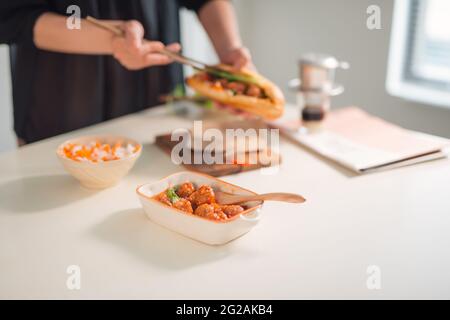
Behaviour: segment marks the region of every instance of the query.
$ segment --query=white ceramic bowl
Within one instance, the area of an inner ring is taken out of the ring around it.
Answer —
[[[250,195],[256,194],[250,191],[228,183],[222,180],[203,174],[192,172],[180,172],[169,176],[155,183],[142,185],[136,191],[139,197],[145,212],[150,219],[156,223],[185,236],[210,245],[222,245],[243,235],[252,229],[259,221],[263,202],[251,202],[243,204],[249,208],[241,214],[225,221],[215,221],[193,215],[187,214],[181,211],[167,206],[152,198],[154,196],[162,192],[168,188],[188,181],[194,183],[197,187],[204,184],[209,185],[214,189],[237,194]]]
[[[65,142],[58,147],[56,152],[58,157],[64,168],[84,186],[91,189],[100,189],[110,187],[118,183],[131,169],[142,152],[142,145],[136,141],[125,137],[115,136],[87,136],[69,140]],[[122,159],[96,163],[88,162],[80,162],[67,158],[64,154],[63,149],[65,145],[69,143],[82,144],[87,144],[93,141],[98,141],[105,143],[113,144],[118,141],[121,141],[126,144],[128,143],[141,146],[139,150],[131,155]]]

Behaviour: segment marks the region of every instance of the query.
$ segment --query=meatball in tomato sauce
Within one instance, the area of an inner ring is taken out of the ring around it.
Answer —
[[[213,220],[225,220],[227,219],[227,215],[222,212],[221,210],[217,210],[215,206],[214,205],[205,203],[201,205],[195,210],[194,214],[199,216],[205,218]]]
[[[201,185],[198,190],[192,193],[189,197],[189,201],[196,207],[206,203],[210,204],[215,202],[215,196],[212,187],[205,185]]]
[[[177,189],[176,193],[181,197],[184,198],[188,198],[191,194],[195,192],[195,188],[193,184],[189,182],[188,182],[181,184]]]
[[[193,213],[193,209],[191,204],[187,199],[181,198],[173,204],[173,207],[180,210],[191,214]]]
[[[172,206],[172,203],[166,193],[167,192],[163,192],[159,194],[154,198],[158,201],[166,205],[171,206]]]
[[[235,216],[244,212],[244,208],[242,206],[238,205],[224,205],[226,206],[222,206],[222,210],[229,218]]]
[[[262,93],[262,90],[257,86],[252,84],[247,88],[246,93],[246,95],[253,97],[260,97]]]

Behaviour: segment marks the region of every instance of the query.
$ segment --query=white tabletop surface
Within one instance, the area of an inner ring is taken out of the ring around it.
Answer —
[[[146,218],[135,193],[135,186],[154,181],[183,169],[171,163],[170,158],[152,144],[155,135],[191,125],[190,120],[165,114],[161,109],[154,109],[46,140],[0,155],[0,298],[59,298],[216,299],[389,298],[450,298],[450,161],[446,159],[359,177],[284,140],[280,148],[284,160],[277,174],[265,175],[258,171],[223,177],[228,181],[258,192],[289,191],[303,194],[309,200],[303,205],[266,203],[261,223],[246,235],[224,246],[212,247],[191,240],[156,225]],[[143,154],[127,177],[117,186],[101,191],[91,191],[83,188],[65,172],[55,156],[55,147],[68,138],[97,133],[110,133],[128,136],[144,143]],[[68,290],[66,268],[71,265],[79,265],[81,272],[81,290]],[[379,267],[381,289],[371,291],[367,286],[367,268],[373,265]]]

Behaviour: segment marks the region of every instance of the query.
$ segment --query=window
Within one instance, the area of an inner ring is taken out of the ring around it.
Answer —
[[[389,60],[387,83],[387,90],[392,95],[424,103],[450,108],[450,0],[396,0],[393,18]]]

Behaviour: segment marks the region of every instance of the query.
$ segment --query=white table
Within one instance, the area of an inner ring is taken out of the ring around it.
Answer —
[[[43,141],[0,156],[0,298],[61,298],[65,299],[96,298],[195,299],[218,298],[256,299],[345,298],[450,298],[450,161],[441,160],[370,175],[356,176],[288,142],[282,142],[283,163],[277,175],[263,175],[258,171],[225,177],[228,181],[259,192],[291,191],[303,194],[309,201],[303,205],[266,203],[261,223],[245,236],[225,246],[212,247],[190,240],[154,224],[145,217],[135,194],[135,187],[140,184],[155,181],[182,168],[172,164],[169,157],[152,144],[155,135],[177,128],[190,126],[190,121],[167,114],[161,109],[129,116]],[[116,187],[97,192],[84,189],[63,170],[55,155],[56,145],[71,137],[98,133],[111,133],[129,136],[144,143],[143,155],[128,176]],[[68,290],[66,268],[77,264],[81,269],[81,290]],[[368,278],[367,267],[377,265],[381,272],[381,290],[369,290],[366,283]]]

